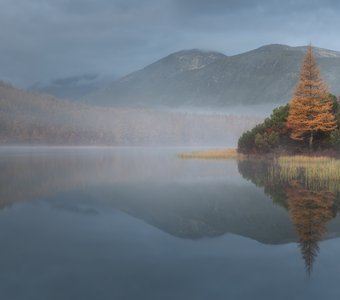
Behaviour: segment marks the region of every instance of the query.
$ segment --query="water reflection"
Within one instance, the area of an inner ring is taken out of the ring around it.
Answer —
[[[176,154],[180,150],[138,149],[85,150],[21,149],[0,150],[0,208],[8,208],[18,203],[43,200],[50,205],[52,209],[87,217],[100,216],[101,207],[105,205],[143,221],[173,236],[183,239],[195,240],[220,236],[230,233],[249,238],[265,244],[276,245],[298,241],[308,274],[312,271],[314,261],[319,252],[319,243],[322,239],[339,237],[340,221],[336,216],[339,205],[340,193],[335,189],[322,184],[312,188],[306,184],[302,171],[297,178],[286,178],[281,176],[279,172],[273,172],[273,163],[265,160],[222,161],[184,160],[177,159]],[[264,189],[265,195],[262,190],[243,180],[245,179]]]
[[[178,149],[168,150],[136,149],[80,150],[64,149],[26,150],[16,149],[0,154],[0,207],[4,208],[19,203],[43,199],[58,209],[73,207],[66,211],[96,211],[98,206],[105,204],[144,221],[174,236],[186,239],[199,239],[219,236],[230,233],[248,237],[266,244],[279,244],[296,241],[295,234],[285,211],[264,200],[262,191],[246,183],[238,171],[236,161],[179,160],[176,156]],[[70,198],[64,195],[71,194]]]
[[[293,177],[285,176],[281,171],[281,166],[274,161],[258,160],[260,161],[251,160],[239,161],[238,166],[240,172],[247,180],[251,180],[257,186],[264,187],[264,191],[273,199],[273,202],[284,207],[288,210],[292,224],[299,238],[299,245],[305,264],[307,273],[310,274],[313,268],[313,264],[319,252],[319,241],[324,238],[327,231],[326,225],[332,219],[336,217],[339,202],[338,191],[331,189],[326,189],[325,186],[331,186],[326,184],[316,184],[311,186],[307,180],[305,174],[306,170],[303,167],[299,168],[298,176]]]
[[[318,255],[319,249],[318,243],[322,238],[326,231],[326,223],[334,217],[334,207],[335,197],[334,193],[325,190],[315,191],[303,187],[302,184],[296,181],[291,181],[286,191],[290,216],[295,229],[299,236],[299,243],[302,255],[305,261],[306,269],[309,274],[312,270],[314,259]]]
[[[18,148],[0,148],[0,208],[8,206],[18,202],[50,197],[56,194],[71,190],[89,188],[112,188],[125,187],[127,191],[127,186],[142,186],[179,183],[204,182],[212,180],[219,182],[239,176],[234,162],[225,164],[217,162],[213,163],[205,161],[196,162],[188,161],[184,163],[176,158],[176,153],[181,150],[172,149],[118,148],[34,148],[16,147]],[[106,193],[105,197],[112,198],[109,193]],[[115,193],[113,188],[109,192]]]

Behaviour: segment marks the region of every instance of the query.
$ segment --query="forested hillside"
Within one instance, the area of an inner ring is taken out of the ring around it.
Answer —
[[[143,146],[153,145],[158,146],[165,145],[169,146],[194,145],[235,145],[238,137],[242,131],[250,128],[260,119],[254,117],[214,114],[185,113],[146,109],[108,108],[86,105],[72,104],[44,94],[33,93],[17,89],[5,83],[0,83],[0,144],[37,144],[60,145],[112,145],[121,146],[136,145]]]

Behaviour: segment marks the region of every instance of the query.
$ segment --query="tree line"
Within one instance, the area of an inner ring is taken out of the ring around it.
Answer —
[[[116,107],[104,107],[70,103],[47,95],[20,90],[0,81],[0,145],[20,145],[24,144],[45,145],[101,145],[124,146],[151,146],[155,145],[174,146],[214,145],[225,146],[236,142],[239,136],[243,131],[252,127],[261,119],[257,117],[249,117],[245,116],[202,113],[191,113],[172,111]]]

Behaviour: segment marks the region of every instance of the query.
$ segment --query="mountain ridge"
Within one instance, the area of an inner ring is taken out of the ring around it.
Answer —
[[[282,104],[288,101],[297,81],[299,69],[307,46],[300,46],[294,47],[278,44],[270,44],[239,54],[228,56],[218,52],[193,49],[179,51],[171,54],[135,72],[129,74],[113,82],[108,86],[97,91],[86,98],[87,102],[105,105],[134,106],[195,107],[220,107],[239,104],[245,105],[271,103]],[[322,75],[334,94],[340,94],[340,52],[322,48],[314,47],[314,51],[319,62]]]

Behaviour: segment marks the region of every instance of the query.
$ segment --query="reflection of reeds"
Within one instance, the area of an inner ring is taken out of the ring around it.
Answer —
[[[297,179],[304,181],[305,185],[311,188],[328,188],[334,190],[339,190],[340,186],[340,160],[328,157],[297,156],[282,156],[276,159],[276,163],[270,168],[270,176],[286,181]]]
[[[241,158],[242,155],[238,154],[236,149],[213,149],[215,150],[198,151],[183,153],[178,154],[178,157],[184,159],[230,159]]]

